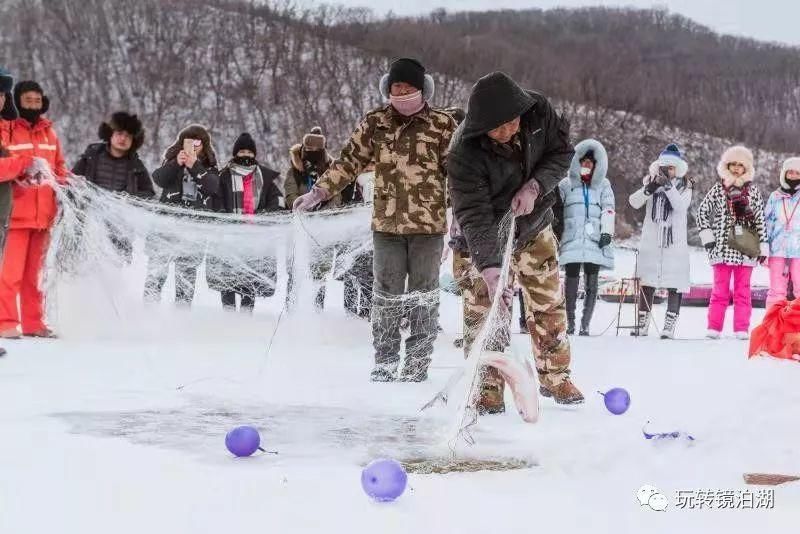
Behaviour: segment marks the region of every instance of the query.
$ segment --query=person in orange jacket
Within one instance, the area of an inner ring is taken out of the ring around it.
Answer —
[[[3,254],[12,206],[13,197],[12,182],[23,177],[26,170],[31,167],[32,161],[31,156],[12,156],[0,143],[0,267],[2,264]],[[13,78],[8,71],[0,66],[0,124],[6,121],[15,120],[18,115],[12,98]],[[0,356],[6,355],[6,350],[0,346]]]
[[[39,288],[39,280],[50,236],[50,230],[57,211],[55,193],[49,184],[23,183],[18,181],[13,184],[13,205],[5,249],[5,258],[0,275],[0,338],[20,338],[19,326],[24,336],[39,337],[56,337],[44,322],[43,296]],[[60,142],[50,121],[43,117],[50,104],[40,85],[33,81],[20,81],[14,88],[14,101],[19,113],[19,119],[0,122],[0,142],[12,156],[45,159],[55,177],[63,179],[68,174]],[[16,306],[19,295],[20,309]]]

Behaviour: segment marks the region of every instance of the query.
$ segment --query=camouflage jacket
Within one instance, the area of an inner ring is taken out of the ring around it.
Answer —
[[[407,235],[414,234],[445,234],[447,225],[445,212],[447,187],[444,160],[456,124],[450,115],[429,107],[409,118],[403,117],[389,105],[366,115],[329,169],[316,184],[333,196],[355,180],[367,166],[374,163],[375,171],[372,230],[378,232]]]

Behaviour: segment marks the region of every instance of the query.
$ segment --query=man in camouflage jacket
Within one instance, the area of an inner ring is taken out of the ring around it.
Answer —
[[[527,319],[542,394],[564,404],[582,403],[584,397],[569,379],[571,354],[567,335],[564,297],[560,286],[556,239],[551,225],[559,181],[566,175],[573,153],[569,140],[569,123],[557,114],[548,100],[540,94],[522,89],[505,74],[496,72],[481,78],[473,87],[465,120],[454,134],[448,157],[449,184],[454,216],[466,240],[473,275],[469,276],[475,293],[484,296],[473,301],[472,318],[476,329],[482,324],[501,277],[503,240],[500,236],[500,222],[510,210],[517,219],[510,280],[515,277],[522,290],[528,314]],[[502,411],[503,385],[496,373],[490,372],[482,386],[478,409],[490,413]],[[487,346],[489,350],[502,350],[504,334],[489,336],[499,346]],[[500,291],[509,308],[512,294],[510,285]]]
[[[294,201],[294,211],[306,211],[332,197],[354,181],[368,165],[375,165],[372,227],[374,244],[374,287],[372,323],[376,365],[371,374],[372,381],[393,381],[397,379],[401,338],[400,323],[404,309],[408,310],[410,334],[406,341],[406,359],[399,379],[406,381],[426,381],[438,323],[438,272],[446,226],[446,179],[444,160],[456,124],[449,114],[430,108],[428,104],[434,89],[433,79],[418,61],[402,57],[392,63],[388,73],[380,80],[381,92],[390,104],[366,115],[342,150],[341,154],[310,192]],[[399,298],[407,289],[410,294],[419,293],[414,300]]]

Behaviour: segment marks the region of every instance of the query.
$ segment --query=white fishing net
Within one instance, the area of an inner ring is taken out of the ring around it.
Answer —
[[[48,309],[48,319],[59,331],[92,327],[95,335],[106,325],[129,325],[144,338],[160,331],[179,341],[198,329],[213,328],[215,320],[208,310],[191,308],[192,326],[185,330],[164,321],[175,322],[174,316],[160,315],[147,306],[167,307],[173,299],[188,298],[196,285],[213,279],[215,290],[243,292],[254,288],[258,297],[285,295],[276,285],[290,273],[293,281],[289,292],[269,309],[279,315],[274,332],[280,327],[280,318],[287,313],[304,317],[315,312],[320,288],[329,278],[339,278],[354,291],[357,310],[369,309],[369,298],[375,300],[373,308],[384,306],[386,332],[373,327],[375,340],[363,339],[364,344],[390,336],[396,325],[407,323],[405,348],[424,347],[436,337],[440,289],[398,296],[371,294],[371,268],[373,237],[370,228],[371,206],[367,205],[298,215],[280,212],[250,216],[194,211],[106,191],[74,176],[66,188],[53,184],[61,210],[53,230],[42,281]],[[478,420],[475,408],[481,377],[480,357],[494,335],[509,321],[508,312],[496,298],[463,367],[456,372],[432,404],[441,404],[449,422],[445,437],[452,451],[459,444],[474,442],[469,428]],[[509,217],[502,225],[500,240],[504,245],[503,275],[500,286],[507,285],[513,238],[513,219]],[[111,339],[132,333],[117,326],[108,328],[104,335]],[[413,339],[407,331],[425,331],[423,323],[432,328],[426,339]],[[312,327],[304,335],[316,335]],[[413,350],[404,360],[413,360]],[[68,298],[72,305],[60,305]]]

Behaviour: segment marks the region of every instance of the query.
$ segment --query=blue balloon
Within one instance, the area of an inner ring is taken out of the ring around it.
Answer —
[[[391,459],[377,459],[368,464],[362,472],[361,483],[365,493],[378,502],[391,502],[398,498],[405,490],[407,483],[407,473],[400,463]]]
[[[607,409],[614,415],[620,415],[624,413],[629,409],[630,403],[630,395],[624,388],[614,388],[605,393],[597,392],[604,396],[604,402]]]
[[[254,452],[260,448],[260,436],[258,431],[254,428],[250,426],[240,426],[227,433],[225,440],[225,444],[228,450],[237,457],[242,457],[251,456]]]

